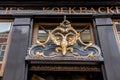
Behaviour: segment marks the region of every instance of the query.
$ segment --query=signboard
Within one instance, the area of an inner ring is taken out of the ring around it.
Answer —
[[[0,7],[0,14],[3,15],[22,15],[20,14],[25,15],[33,15],[31,14],[36,15],[42,15],[51,14],[49,15],[55,14],[53,15],[58,14],[60,15],[65,14],[69,14],[67,15],[71,14],[82,15],[80,14],[84,15],[82,14],[88,14],[92,15],[95,14],[99,15],[114,14],[120,14],[120,6],[114,6],[108,7],[101,6],[99,7]]]

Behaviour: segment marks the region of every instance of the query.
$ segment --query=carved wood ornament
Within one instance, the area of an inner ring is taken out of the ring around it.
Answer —
[[[71,57],[85,59],[100,59],[101,55],[101,51],[100,48],[91,42],[87,43],[87,44],[83,42],[80,36],[82,31],[82,30],[78,32],[72,27],[70,22],[68,20],[64,20],[61,24],[51,31],[49,30],[48,32],[49,34],[46,41],[44,42],[43,43],[37,40],[36,43],[37,43],[36,45],[32,45],[32,47],[30,48],[28,53],[29,57],[33,58],[36,57],[34,58],[46,57],[44,58],[51,57]]]

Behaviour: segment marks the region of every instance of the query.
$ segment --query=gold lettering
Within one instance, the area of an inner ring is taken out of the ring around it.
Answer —
[[[76,7],[71,8],[70,6],[69,9],[69,13],[76,13],[75,9]]]
[[[105,13],[105,7],[99,7],[98,10],[99,13]]]
[[[87,11],[87,7],[79,7],[80,11],[80,13],[86,13]]]
[[[12,14],[13,13],[13,9],[17,9],[14,7],[7,7],[4,9],[6,10],[1,13],[4,14]]]
[[[54,7],[53,6],[52,11],[60,12],[60,11],[59,7]]]
[[[91,9],[91,13],[97,13],[95,9],[92,7],[91,7],[90,11]]]
[[[68,8],[66,7],[61,7],[60,10],[61,13],[65,13],[68,12]]]
[[[13,12],[13,7],[10,7],[9,13],[12,14]]]
[[[7,7],[6,6],[5,11],[2,12],[2,14],[7,14],[9,8]]]
[[[112,7],[107,7],[107,13],[115,13],[112,9],[114,8]]]
[[[108,14],[112,13],[111,14],[117,13],[115,14],[119,14],[120,12],[120,6],[114,6],[116,7],[113,6],[111,7],[98,7],[97,9],[94,7],[89,7],[91,8],[85,7],[42,7],[42,9],[44,12],[49,12],[47,11],[54,12],[53,14],[56,13],[66,13],[70,14],[79,13],[94,13],[97,14],[95,13],[101,14],[99,13],[104,14],[105,12],[105,14],[109,13]],[[21,13],[25,13],[23,12],[24,8],[22,7],[5,7],[3,11],[2,10],[2,14],[13,14],[14,12]],[[36,11],[37,10],[30,9],[26,9],[26,11],[24,12],[29,13],[35,13]],[[41,8],[39,9],[40,11],[41,9]]]
[[[120,13],[120,6],[117,6],[116,8],[116,12],[119,13]]]
[[[22,13],[23,7],[19,7],[18,9],[17,7],[17,11],[18,13]]]
[[[47,7],[43,7],[43,11],[46,12],[50,9],[49,7],[45,8]]]

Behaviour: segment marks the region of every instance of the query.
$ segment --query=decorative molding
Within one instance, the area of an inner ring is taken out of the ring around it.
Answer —
[[[84,30],[81,30],[78,32],[72,27],[70,22],[68,20],[64,20],[61,24],[51,31],[48,31],[49,34],[47,40],[44,42],[43,43],[37,40],[36,43],[37,43],[36,45],[32,45],[32,46],[28,51],[28,57],[27,55],[26,59],[49,59],[58,60],[62,59],[63,61],[63,59],[68,60],[72,58],[76,60],[78,59],[85,60],[102,60],[101,52],[100,48],[91,42],[87,43],[87,44],[83,42],[80,36],[81,36],[81,32]]]
[[[88,72],[89,71],[100,72],[101,70],[100,66],[86,66],[88,65],[82,66],[84,65],[80,66],[72,66],[58,65],[41,65],[39,66],[32,66],[28,69],[31,71],[87,71]]]
[[[29,15],[27,16],[34,15],[53,15],[51,14],[56,15],[114,15],[112,14],[119,15],[120,13],[120,6],[97,6],[99,7],[93,6],[88,6],[90,7],[84,6],[77,6],[76,8],[76,5],[72,7],[71,6],[67,6],[61,7],[63,6],[59,7],[55,6],[53,7],[49,6],[47,7],[43,6],[39,7],[28,7],[30,8],[19,6],[21,7],[11,7],[13,6],[9,7],[0,7],[0,14],[3,15],[20,15],[18,16],[25,15]]]

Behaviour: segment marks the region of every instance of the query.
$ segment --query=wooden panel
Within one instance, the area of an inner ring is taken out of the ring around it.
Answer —
[[[29,37],[29,33],[30,25],[29,27],[30,23],[28,26],[28,23],[26,23],[24,27],[24,25],[14,25],[12,29],[12,33],[11,37],[10,46],[8,51],[8,55],[6,64],[4,73],[3,80],[24,80],[25,72],[25,56],[27,52],[28,46]],[[16,23],[20,23],[22,22],[21,19],[19,21],[18,19]]]
[[[98,26],[102,26],[109,25],[107,26],[112,25],[112,20],[108,18],[103,18],[105,19],[99,18],[97,18],[96,21],[96,25]]]
[[[119,74],[120,72],[120,54],[117,42],[115,36],[114,29],[113,31],[113,26],[108,26],[106,25],[107,23],[106,24],[101,26],[97,26],[99,36],[100,42],[100,44],[102,49],[104,60],[105,67],[107,78],[109,80],[119,80],[120,78]],[[100,20],[99,23],[104,23],[104,20],[108,20],[104,18]],[[108,23],[109,25],[109,22]]]

